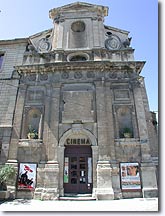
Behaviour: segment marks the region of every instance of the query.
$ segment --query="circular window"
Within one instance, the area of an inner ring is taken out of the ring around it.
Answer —
[[[71,28],[73,32],[83,32],[85,29],[85,23],[81,21],[77,21],[73,23],[72,22]]]

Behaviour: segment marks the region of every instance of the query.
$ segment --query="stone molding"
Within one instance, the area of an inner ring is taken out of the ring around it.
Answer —
[[[92,144],[92,146],[96,146],[97,145],[97,141],[95,136],[89,131],[86,128],[85,130],[81,124],[75,124],[75,125],[73,124],[72,128],[65,132],[64,133],[61,137],[59,141],[59,146],[62,147],[63,147],[66,140],[69,136],[73,135],[77,135],[82,134],[87,136],[90,140]]]

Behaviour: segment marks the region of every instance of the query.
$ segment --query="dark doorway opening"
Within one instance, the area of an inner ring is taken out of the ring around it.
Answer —
[[[64,162],[64,193],[83,194],[88,194],[92,193],[92,151],[91,146],[78,145],[74,146],[72,145],[70,146],[66,146],[64,154],[65,161]]]

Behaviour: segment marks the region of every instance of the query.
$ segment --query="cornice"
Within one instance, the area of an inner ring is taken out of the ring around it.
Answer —
[[[121,61],[122,62],[116,61],[87,61],[85,62],[56,62],[43,64],[27,65],[21,65],[15,66],[15,70],[19,72],[17,73],[30,73],[47,72],[66,71],[87,70],[106,71],[119,71],[123,70],[129,72],[137,72],[139,75],[145,63],[145,61],[127,61],[129,62]]]
[[[5,44],[9,45],[21,43],[27,43],[28,42],[28,38],[18,38],[14,39],[10,39],[4,40],[0,40],[0,45],[7,45]]]

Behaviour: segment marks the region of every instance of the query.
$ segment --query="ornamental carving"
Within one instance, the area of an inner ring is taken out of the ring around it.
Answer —
[[[39,40],[38,47],[39,51],[44,52],[49,51],[51,47],[51,45],[47,38],[43,38]]]
[[[82,72],[75,72],[74,74],[74,78],[78,79],[82,78]]]
[[[36,74],[31,74],[33,75],[29,75],[28,80],[31,81],[35,81],[36,79]]]
[[[40,80],[43,81],[49,80],[48,79],[48,74],[41,74],[40,76]]]
[[[116,35],[111,34],[108,38],[108,39],[105,40],[105,47],[109,50],[117,50],[121,48],[121,42],[120,38]]]
[[[68,79],[69,77],[69,73],[67,72],[63,72],[61,76],[63,80],[64,79]]]
[[[91,71],[90,71],[88,72],[87,73],[87,78],[94,78],[95,77],[95,73]]]

